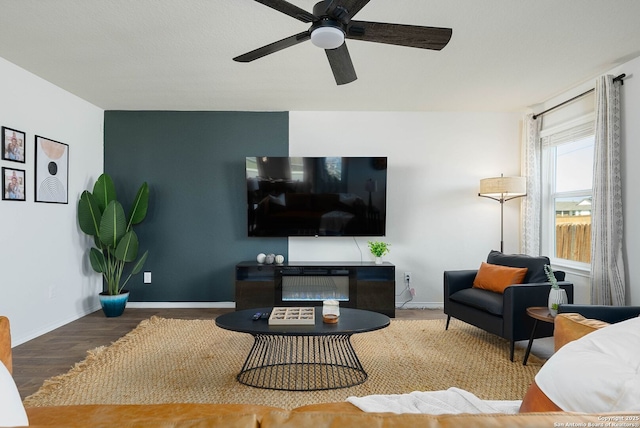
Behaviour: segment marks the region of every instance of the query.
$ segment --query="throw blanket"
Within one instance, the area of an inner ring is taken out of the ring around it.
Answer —
[[[350,397],[346,400],[365,412],[419,413],[438,415],[443,414],[474,413],[507,413],[514,414],[518,412],[521,402],[520,400],[505,400],[501,401],[495,400],[482,400],[470,392],[457,388],[450,388],[445,391],[434,391],[424,392],[416,391],[409,394],[387,395],[373,395],[361,397]]]

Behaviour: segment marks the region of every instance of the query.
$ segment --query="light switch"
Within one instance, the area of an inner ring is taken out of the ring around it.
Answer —
[[[151,277],[151,272],[144,272],[144,279],[143,279],[145,284],[150,284],[152,282]]]

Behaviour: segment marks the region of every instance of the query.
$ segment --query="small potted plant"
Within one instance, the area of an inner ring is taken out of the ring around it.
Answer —
[[[549,265],[544,265],[544,271],[551,286],[548,302],[548,308],[551,315],[555,317],[557,313],[559,305],[562,304],[567,303],[567,298],[566,291],[560,288],[557,281],[552,269]]]
[[[375,256],[375,264],[381,264],[382,262],[381,257],[389,253],[390,249],[389,250],[390,244],[380,241],[368,241],[368,245],[371,253]]]
[[[81,194],[78,204],[78,220],[80,228],[84,233],[93,237],[95,247],[90,248],[89,257],[92,268],[97,272],[102,274],[105,282],[105,289],[100,295],[100,300],[103,311],[107,317],[120,316],[124,310],[129,294],[124,288],[131,277],[141,271],[148,254],[147,250],[137,261],[139,241],[133,226],[143,221],[146,216],[148,206],[149,190],[147,183],[143,183],[137,193],[127,217],[121,203],[117,201],[115,187],[110,176],[103,173],[97,180],[93,188],[93,192],[85,191]],[[123,277],[125,266],[131,262],[135,262],[128,274]]]

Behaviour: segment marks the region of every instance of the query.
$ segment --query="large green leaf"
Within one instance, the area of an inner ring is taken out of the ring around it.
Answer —
[[[78,203],[78,221],[83,232],[93,236],[96,247],[91,249],[89,255],[92,268],[97,272],[102,273],[111,294],[117,293],[129,280],[131,276],[140,272],[148,256],[148,252],[144,253],[142,257],[136,261],[139,245],[137,236],[131,227],[136,224],[142,222],[146,216],[148,210],[149,190],[148,184],[144,182],[138,191],[130,212],[128,225],[122,204],[117,201],[114,183],[110,176],[105,173],[97,179],[93,189],[93,193],[86,191],[82,193]],[[132,271],[123,283],[119,285],[125,263],[134,262]]]
[[[135,275],[139,273],[141,271],[146,260],[148,255],[148,251],[145,251],[145,252],[141,258],[137,261],[132,270],[131,275]]]
[[[107,271],[106,266],[106,261],[104,256],[101,251],[94,247],[90,251],[90,262],[92,267],[96,272],[100,273],[104,273]]]
[[[134,231],[129,231],[119,241],[114,254],[117,259],[121,261],[130,262],[134,261],[136,259],[138,250],[138,240],[137,236]]]
[[[115,186],[111,178],[108,174],[104,173],[99,176],[99,177],[94,185],[93,194],[100,208],[101,212],[103,212],[108,204],[110,202],[116,199],[116,195]]]
[[[100,239],[102,243],[112,248],[116,248],[120,239],[126,234],[126,220],[123,207],[118,201],[112,200],[108,204],[103,213],[100,225]]]
[[[130,215],[130,225],[137,224],[143,221],[146,216],[148,207],[149,194],[149,190],[147,182],[144,182],[141,186],[137,193],[136,197],[132,205]]]
[[[83,232],[89,235],[96,236],[98,235],[100,223],[102,215],[97,202],[92,194],[88,191],[84,191],[81,196],[78,202],[78,220],[80,228]]]

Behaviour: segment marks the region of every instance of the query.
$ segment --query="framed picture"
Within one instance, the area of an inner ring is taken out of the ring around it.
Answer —
[[[14,129],[2,126],[2,159],[17,162],[25,163],[25,133]]]
[[[17,169],[2,167],[2,200],[25,201],[25,171]]]
[[[62,143],[39,136],[35,136],[35,202],[58,203],[68,204],[68,170],[69,148],[67,144]]]

